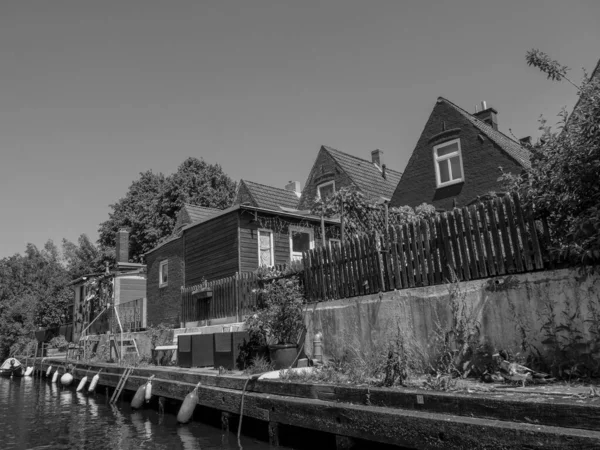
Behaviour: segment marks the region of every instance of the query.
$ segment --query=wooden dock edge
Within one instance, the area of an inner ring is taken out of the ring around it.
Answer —
[[[327,432],[338,436],[416,448],[438,448],[451,449],[474,448],[516,448],[525,446],[529,448],[583,449],[600,447],[600,431],[530,423],[525,423],[421,410],[384,406],[372,404],[341,402],[322,393],[335,391],[330,385],[327,390],[313,389],[315,385],[296,385],[278,382],[250,382],[244,401],[244,415],[273,424],[281,424]],[[241,384],[246,383],[244,378],[220,377],[189,372],[137,368],[124,386],[126,390],[134,391],[152,375],[157,375],[153,382],[153,394],[181,401],[199,382],[203,383],[198,390],[198,404],[232,414],[238,414],[242,397]],[[101,386],[115,387],[124,369],[111,365],[100,364],[91,366],[90,375],[104,368],[99,382]],[[44,372],[50,364],[64,366],[59,362],[48,360],[38,365],[37,370]],[[74,373],[74,379],[81,379],[86,371],[81,365]],[[286,385],[299,387],[292,396],[285,394]],[[301,393],[316,397],[302,397]]]

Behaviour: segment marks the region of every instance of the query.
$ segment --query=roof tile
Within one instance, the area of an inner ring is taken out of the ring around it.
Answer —
[[[386,178],[383,178],[381,169],[370,161],[357,157],[327,146],[321,147],[330,154],[332,158],[336,161],[363,193],[370,198],[375,198],[384,197],[390,200],[400,180],[402,173],[398,171],[386,167]]]
[[[299,199],[295,193],[282,188],[273,187],[246,180],[241,180],[240,183],[243,183],[247,189],[255,203],[253,206],[269,209],[277,210],[280,206],[283,207],[296,209],[298,205]]]

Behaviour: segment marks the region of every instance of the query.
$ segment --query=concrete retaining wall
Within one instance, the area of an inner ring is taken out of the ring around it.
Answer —
[[[450,329],[457,314],[451,311],[452,298],[464,314],[470,316],[473,323],[480,327],[479,342],[494,351],[503,349],[524,354],[536,348],[543,353],[551,350],[547,337],[554,334],[566,344],[568,338],[580,333],[578,351],[593,354],[600,352],[600,336],[594,334],[600,325],[600,277],[598,267],[595,274],[589,269],[565,269],[493,278],[447,285],[416,288],[348,299],[324,302],[309,306],[306,315],[307,332],[306,351],[312,355],[314,334],[323,332],[325,357],[340,357],[342,352],[348,350],[366,355],[383,347],[401,332],[410,334],[416,343],[431,356],[433,337]]]

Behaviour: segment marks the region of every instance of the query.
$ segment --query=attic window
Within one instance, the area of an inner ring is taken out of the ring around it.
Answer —
[[[433,147],[434,155],[434,160],[436,175],[436,183],[438,188],[457,183],[464,182],[464,175],[461,151],[460,139],[455,139],[435,146]]]
[[[322,184],[317,187],[318,197],[320,200],[324,200],[335,193],[335,181],[331,181]]]

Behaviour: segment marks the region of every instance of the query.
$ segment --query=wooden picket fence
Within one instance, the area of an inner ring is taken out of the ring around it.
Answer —
[[[407,288],[443,284],[451,280],[465,281],[501,275],[526,272],[544,269],[545,245],[547,241],[547,226],[543,221],[535,219],[531,210],[522,207],[517,195],[510,195],[439,214],[432,218],[388,228],[387,232],[351,236],[346,239],[343,245],[325,246],[303,253],[305,295],[310,302],[343,298]]]

